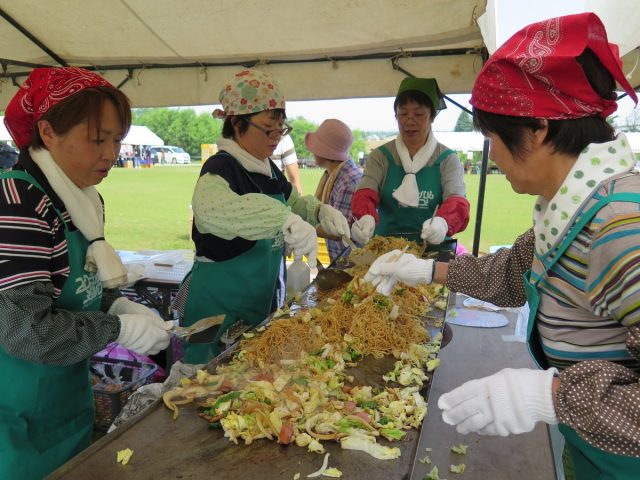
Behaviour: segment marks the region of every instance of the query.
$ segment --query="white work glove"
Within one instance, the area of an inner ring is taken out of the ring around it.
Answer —
[[[375,220],[373,216],[369,215],[364,215],[359,219],[354,221],[351,228],[351,236],[354,241],[358,243],[363,245],[367,243],[373,236],[374,231],[375,227]]]
[[[421,238],[429,244],[436,245],[440,244],[444,240],[448,230],[448,225],[445,219],[439,216],[435,216],[430,219],[425,221],[422,227]]]
[[[109,309],[107,313],[112,315],[131,314],[137,314],[158,316],[158,313],[143,305],[134,302],[125,297],[118,297],[112,304]]]
[[[320,225],[327,234],[341,238],[346,237],[350,237],[350,228],[347,220],[341,212],[335,208],[326,204],[320,206],[318,214],[318,218]]]
[[[315,228],[304,220],[299,216],[290,212],[282,227],[285,241],[295,257],[307,256],[308,264],[311,268],[315,268],[317,263],[318,247],[317,234]]]
[[[170,321],[163,321],[158,315],[140,314],[118,314],[120,322],[120,333],[116,341],[120,345],[137,353],[143,355],[154,354],[166,348],[169,344],[171,337],[170,330],[174,327],[174,322]]]
[[[423,260],[411,254],[404,253],[400,250],[394,250],[381,256],[373,262],[368,271],[365,275],[364,280],[376,286],[376,290],[380,293],[387,296],[391,294],[393,288],[397,282],[403,282],[410,286],[415,286],[421,284],[431,284],[435,265],[433,260]]]
[[[442,395],[438,401],[438,407],[443,410],[442,416],[445,423],[456,426],[458,433],[464,434],[476,432],[482,435],[495,435],[506,436],[531,431],[539,420],[552,425],[558,423],[553,403],[552,392],[552,381],[558,372],[554,367],[544,371],[529,369],[513,369],[508,368],[486,377],[469,381],[448,393]]]

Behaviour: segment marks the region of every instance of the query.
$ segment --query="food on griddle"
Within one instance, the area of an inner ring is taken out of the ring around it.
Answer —
[[[352,270],[355,278],[346,286],[327,293],[318,307],[300,311],[290,318],[273,319],[265,330],[241,342],[239,351],[229,363],[217,366],[215,374],[199,371],[195,379],[183,379],[182,385],[162,396],[166,404],[178,416],[178,405],[197,401],[201,407],[201,416],[207,420],[212,428],[223,428],[225,437],[236,444],[241,440],[248,444],[262,437],[284,444],[292,443],[316,453],[324,453],[323,441],[338,441],[344,449],[362,450],[379,459],[392,459],[400,456],[400,449],[378,443],[381,437],[391,442],[401,440],[409,429],[419,428],[426,412],[426,403],[419,391],[436,365],[441,337],[430,339],[419,317],[431,309],[430,305],[443,295],[442,287],[430,286],[410,287],[399,284],[390,297],[380,295],[362,279],[367,268],[359,267]],[[365,356],[381,357],[390,354],[397,359],[394,370],[385,375],[384,380],[393,384],[380,387],[357,385],[346,369],[355,366]],[[405,246],[392,240],[385,243],[391,249]],[[380,248],[380,242],[374,242],[374,248]]]

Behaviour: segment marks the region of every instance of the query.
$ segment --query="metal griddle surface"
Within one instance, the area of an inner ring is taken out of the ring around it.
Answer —
[[[199,416],[196,404],[180,406],[180,415],[176,421],[160,401],[150,407],[145,415],[130,422],[104,437],[54,472],[50,478],[76,479],[80,480],[93,479],[194,479],[217,478],[226,480],[269,479],[291,479],[298,471],[302,478],[320,468],[324,457],[294,445],[284,446],[272,441],[261,439],[248,446],[231,444],[222,431],[209,429],[207,423]],[[323,442],[326,452],[331,453],[329,465],[340,469],[346,479],[388,480],[408,478],[415,458],[420,432],[412,428],[401,441],[390,443],[381,438],[377,441],[382,445],[397,446],[401,451],[401,457],[394,460],[378,460],[363,452],[344,450],[336,442]],[[349,374],[354,375],[356,384],[383,386],[382,374],[392,371],[395,359],[388,356],[381,359],[366,357],[355,368],[349,369]],[[444,311],[435,309],[430,314],[432,321],[425,326],[432,336],[442,330],[441,326],[433,324],[433,317],[437,321],[444,318]],[[116,463],[116,452],[129,447],[134,451],[131,461],[125,466]],[[309,306],[314,305],[317,295],[313,283],[304,293],[300,303]],[[421,392],[427,398],[429,385]]]

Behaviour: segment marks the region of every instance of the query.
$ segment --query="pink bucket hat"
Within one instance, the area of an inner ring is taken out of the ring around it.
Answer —
[[[214,117],[223,118],[234,115],[241,115],[255,113],[268,110],[285,109],[285,100],[278,86],[271,78],[269,74],[256,68],[239,71],[224,85],[219,94],[219,100],[224,110],[217,109],[212,113]]]
[[[315,155],[331,160],[344,161],[349,161],[349,149],[353,142],[353,136],[351,131],[347,125],[341,121],[336,119],[329,119],[322,122],[316,132],[306,134],[305,139],[305,144],[309,151]]]

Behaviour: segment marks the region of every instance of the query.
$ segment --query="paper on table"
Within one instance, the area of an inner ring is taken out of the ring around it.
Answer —
[[[507,326],[509,322],[507,317],[501,313],[491,312],[474,309],[462,308],[457,307],[447,312],[446,322],[450,324],[473,327],[493,328]]]
[[[528,303],[525,303],[518,311],[514,333],[513,335],[502,335],[502,341],[512,341],[524,343],[526,342],[527,329],[528,323],[529,311],[530,311]]]

